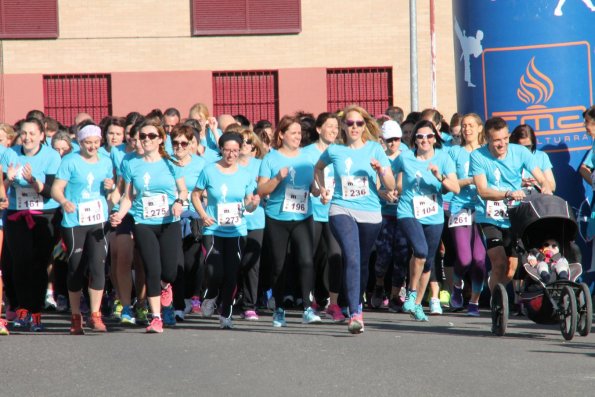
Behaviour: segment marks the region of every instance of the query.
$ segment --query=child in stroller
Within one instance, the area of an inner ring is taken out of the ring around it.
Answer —
[[[543,243],[540,249],[533,248],[528,251],[527,259],[527,263],[531,266],[528,272],[531,275],[538,276],[541,281],[545,284],[555,280],[569,280],[569,265],[567,260],[560,252],[560,245],[554,238],[548,238]],[[552,274],[554,278],[552,281]],[[536,274],[533,273],[535,270]]]

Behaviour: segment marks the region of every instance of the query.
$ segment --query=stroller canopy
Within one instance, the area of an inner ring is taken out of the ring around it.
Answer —
[[[529,194],[520,205],[509,210],[509,216],[513,233],[520,239],[526,249],[540,247],[543,241],[549,238],[556,240],[560,244],[565,247],[576,238],[578,231],[578,226],[574,216],[567,202],[561,198],[553,195]]]

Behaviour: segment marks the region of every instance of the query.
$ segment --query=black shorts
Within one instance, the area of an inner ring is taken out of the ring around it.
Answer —
[[[134,223],[134,219],[131,214],[126,214],[126,215],[122,220],[122,221],[116,228],[116,235],[129,234],[130,236],[133,232]]]
[[[506,255],[509,257],[517,257],[518,255],[516,251],[516,237],[514,236],[509,228],[501,228],[491,224],[482,223],[484,224],[479,224],[480,229],[484,237],[486,244],[486,249],[489,250],[489,249],[501,246],[505,249]]]

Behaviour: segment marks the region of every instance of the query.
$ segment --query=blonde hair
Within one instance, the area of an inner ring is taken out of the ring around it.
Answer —
[[[17,135],[17,133],[13,127],[9,124],[5,123],[0,123],[0,131],[4,131],[6,134],[8,143],[11,144],[15,139]]]
[[[378,142],[380,135],[380,129],[376,121],[365,109],[360,106],[353,104],[355,105],[350,105],[345,108],[340,115],[342,121],[345,122],[347,115],[351,112],[356,112],[360,114],[364,120],[365,124],[364,128],[364,132],[362,136],[362,141],[365,142],[369,140]],[[345,129],[341,128],[341,137],[343,142],[347,142],[347,138]]]
[[[464,115],[461,118],[461,127],[466,118],[471,118],[475,121],[477,125],[481,127],[478,134],[478,144],[483,145],[487,142],[485,134],[485,131],[482,118],[477,114],[475,113],[469,113]],[[464,134],[461,134],[461,144],[463,147],[466,143]]]
[[[205,104],[201,103],[196,103],[190,108],[189,113],[189,118],[193,119],[197,119],[195,116],[199,115],[198,114],[202,115],[206,120],[210,115],[208,108]]]
[[[265,154],[265,150],[263,144],[257,134],[255,134],[251,129],[245,129],[241,131],[242,138],[246,141],[251,139],[252,145],[255,150],[255,158],[262,159]]]

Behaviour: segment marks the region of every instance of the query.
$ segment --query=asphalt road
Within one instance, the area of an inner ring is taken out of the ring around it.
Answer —
[[[144,334],[144,328],[124,328],[108,320],[109,334],[68,335],[69,318],[65,315],[51,314],[45,317],[47,332],[36,334],[14,332],[9,336],[0,338],[0,396],[73,396],[77,395],[158,396],[497,396],[595,396],[595,336],[576,337],[570,342],[564,341],[558,327],[537,325],[523,317],[511,317],[507,334],[502,337],[491,336],[489,311],[483,310],[481,318],[469,318],[459,313],[430,318],[430,323],[416,323],[404,314],[394,314],[383,311],[365,313],[365,333],[355,336],[348,334],[346,326],[326,322],[319,325],[302,325],[300,312],[288,312],[288,328],[273,329],[270,313],[263,313],[259,322],[250,323],[237,319],[233,330],[219,330],[217,318],[190,317],[174,329],[166,329],[163,334]]]

